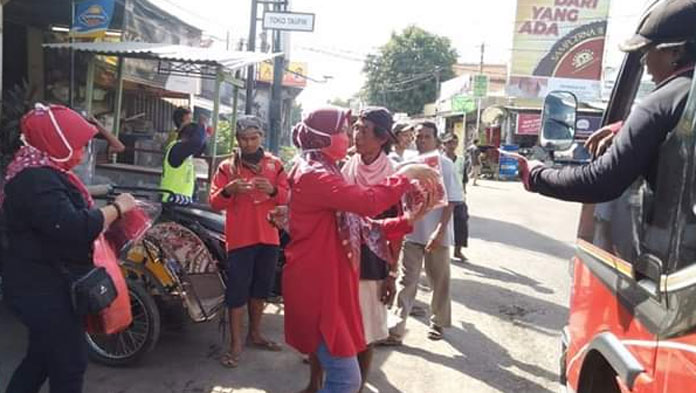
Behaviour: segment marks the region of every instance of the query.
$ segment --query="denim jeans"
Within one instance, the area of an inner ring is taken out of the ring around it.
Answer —
[[[323,340],[317,351],[317,356],[325,373],[325,380],[323,388],[318,393],[355,393],[359,391],[361,383],[361,374],[356,356],[350,357],[337,357],[330,354]]]

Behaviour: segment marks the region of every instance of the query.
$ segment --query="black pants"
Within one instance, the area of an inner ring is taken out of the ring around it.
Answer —
[[[71,307],[68,294],[63,294],[15,296],[7,299],[11,308],[18,316],[20,320],[29,330],[29,341],[26,356],[15,371],[9,383],[7,393],[37,393],[48,378],[51,393],[82,393],[84,375],[87,367],[87,346],[83,321],[74,314]]]
[[[468,207],[464,201],[460,204],[456,205],[453,212],[454,226],[454,235],[455,245],[457,248],[464,247],[468,247]]]

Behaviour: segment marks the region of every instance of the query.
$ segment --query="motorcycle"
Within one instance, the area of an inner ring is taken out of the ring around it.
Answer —
[[[120,253],[121,269],[127,281],[131,302],[133,322],[126,330],[114,335],[87,334],[89,355],[92,360],[108,366],[121,366],[133,364],[140,360],[156,346],[160,334],[163,310],[180,310],[192,321],[198,323],[210,321],[216,318],[224,308],[224,299],[226,280],[223,268],[226,258],[223,215],[213,211],[206,205],[191,204],[186,206],[160,202],[162,197],[167,191],[154,188],[111,186],[99,188],[93,194],[98,204],[104,204],[124,192],[130,192],[138,199],[160,207],[152,218],[152,225],[141,238],[126,246]]]

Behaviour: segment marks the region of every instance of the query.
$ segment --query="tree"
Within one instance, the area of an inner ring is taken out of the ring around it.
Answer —
[[[339,98],[335,98],[326,102],[330,105],[343,108],[350,108],[350,100],[346,100]]]
[[[409,26],[400,34],[393,33],[389,42],[380,49],[378,54],[368,56],[363,70],[368,78],[362,92],[370,104],[385,106],[394,112],[405,112],[409,114],[416,114],[421,113],[425,104],[436,101],[437,82],[447,80],[455,76],[452,67],[456,62],[458,56],[449,39],[432,34],[416,26]]]

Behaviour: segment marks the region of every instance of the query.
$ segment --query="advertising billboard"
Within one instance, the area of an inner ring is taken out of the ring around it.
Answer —
[[[286,70],[283,77],[282,84],[283,86],[296,87],[302,88],[306,87],[307,81],[306,77],[307,73],[307,64],[302,62],[290,62],[286,64]],[[257,74],[257,81],[268,83],[273,83],[273,75],[274,69],[273,65],[267,62],[259,63]]]
[[[74,5],[74,13],[72,29],[73,36],[83,38],[99,38],[104,36],[108,28],[114,13],[114,0],[85,0]]]
[[[600,99],[601,87],[602,64],[610,0],[518,0],[510,72],[507,89],[507,94],[514,97],[527,98],[543,98],[550,90],[564,90],[574,92],[581,101],[591,101]]]

